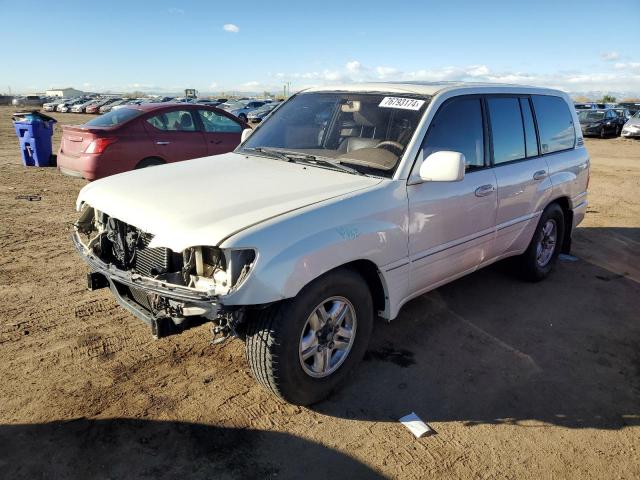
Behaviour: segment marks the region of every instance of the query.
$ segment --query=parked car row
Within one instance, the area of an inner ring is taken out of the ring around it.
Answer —
[[[640,131],[636,131],[635,125],[639,125],[638,119],[640,119],[640,110],[636,111],[633,116],[627,108],[611,108],[607,109],[593,109],[577,110],[578,116],[583,136],[598,136],[601,138],[605,138],[609,136],[619,136],[623,135],[627,137],[640,136]]]
[[[586,102],[588,103],[574,103],[574,108],[576,109],[582,130],[584,136],[599,136],[602,138],[609,136],[621,136],[624,131],[626,137],[637,136],[633,126],[637,124],[637,120],[631,121],[640,111],[640,103],[628,102],[612,103],[608,103]],[[630,128],[627,128],[627,123]]]

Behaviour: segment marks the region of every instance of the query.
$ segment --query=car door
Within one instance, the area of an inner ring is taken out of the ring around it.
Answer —
[[[479,96],[460,96],[446,101],[438,110],[423,141],[422,146],[408,185],[409,219],[409,252],[411,264],[410,289],[413,294],[432,288],[474,269],[490,255],[493,248],[497,203],[497,185],[494,173],[489,164],[487,152],[482,100]],[[466,166],[464,180],[457,182],[421,182],[416,175],[424,158],[437,151],[455,151],[464,154]]]
[[[526,249],[536,227],[538,219],[549,199],[553,188],[546,159],[541,155],[530,100],[527,96],[501,96],[486,96],[486,108],[491,141],[492,162],[498,184],[498,212],[496,220],[496,231],[495,256],[503,256]]]
[[[173,108],[163,109],[146,119],[145,127],[154,145],[155,150],[158,156],[167,162],[179,161],[202,157],[207,155],[207,148],[203,134],[199,127],[193,110],[186,108],[175,107]]]
[[[199,109],[198,114],[203,126],[203,133],[206,143],[208,155],[216,155],[232,151],[240,143],[241,135],[244,125],[218,111],[211,109]]]

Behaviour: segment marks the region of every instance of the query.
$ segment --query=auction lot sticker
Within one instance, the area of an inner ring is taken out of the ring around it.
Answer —
[[[411,110],[419,110],[425,102],[424,100],[420,100],[408,98],[396,97],[386,97],[380,102],[379,107],[386,108],[393,108]]]

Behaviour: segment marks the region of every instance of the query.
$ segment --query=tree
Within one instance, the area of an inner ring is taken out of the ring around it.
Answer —
[[[610,95],[604,95],[600,101],[600,103],[614,103],[616,102],[616,98]]]

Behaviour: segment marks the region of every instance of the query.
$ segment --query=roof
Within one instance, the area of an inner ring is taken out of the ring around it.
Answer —
[[[200,104],[180,102],[163,102],[159,103],[143,103],[138,105],[134,104],[124,105],[128,108],[134,109],[146,112],[153,111],[164,108],[171,107],[179,106],[187,108],[199,108],[214,109],[219,110],[215,107],[207,104]]]
[[[543,94],[546,93],[552,93],[556,94],[561,91],[550,89],[530,86],[510,84],[461,82],[451,81],[453,82],[381,82],[359,83],[313,87],[304,91],[309,92],[323,92],[335,91],[358,92],[379,92],[433,96],[444,91],[459,90],[477,90],[502,91],[510,93],[518,91]]]

